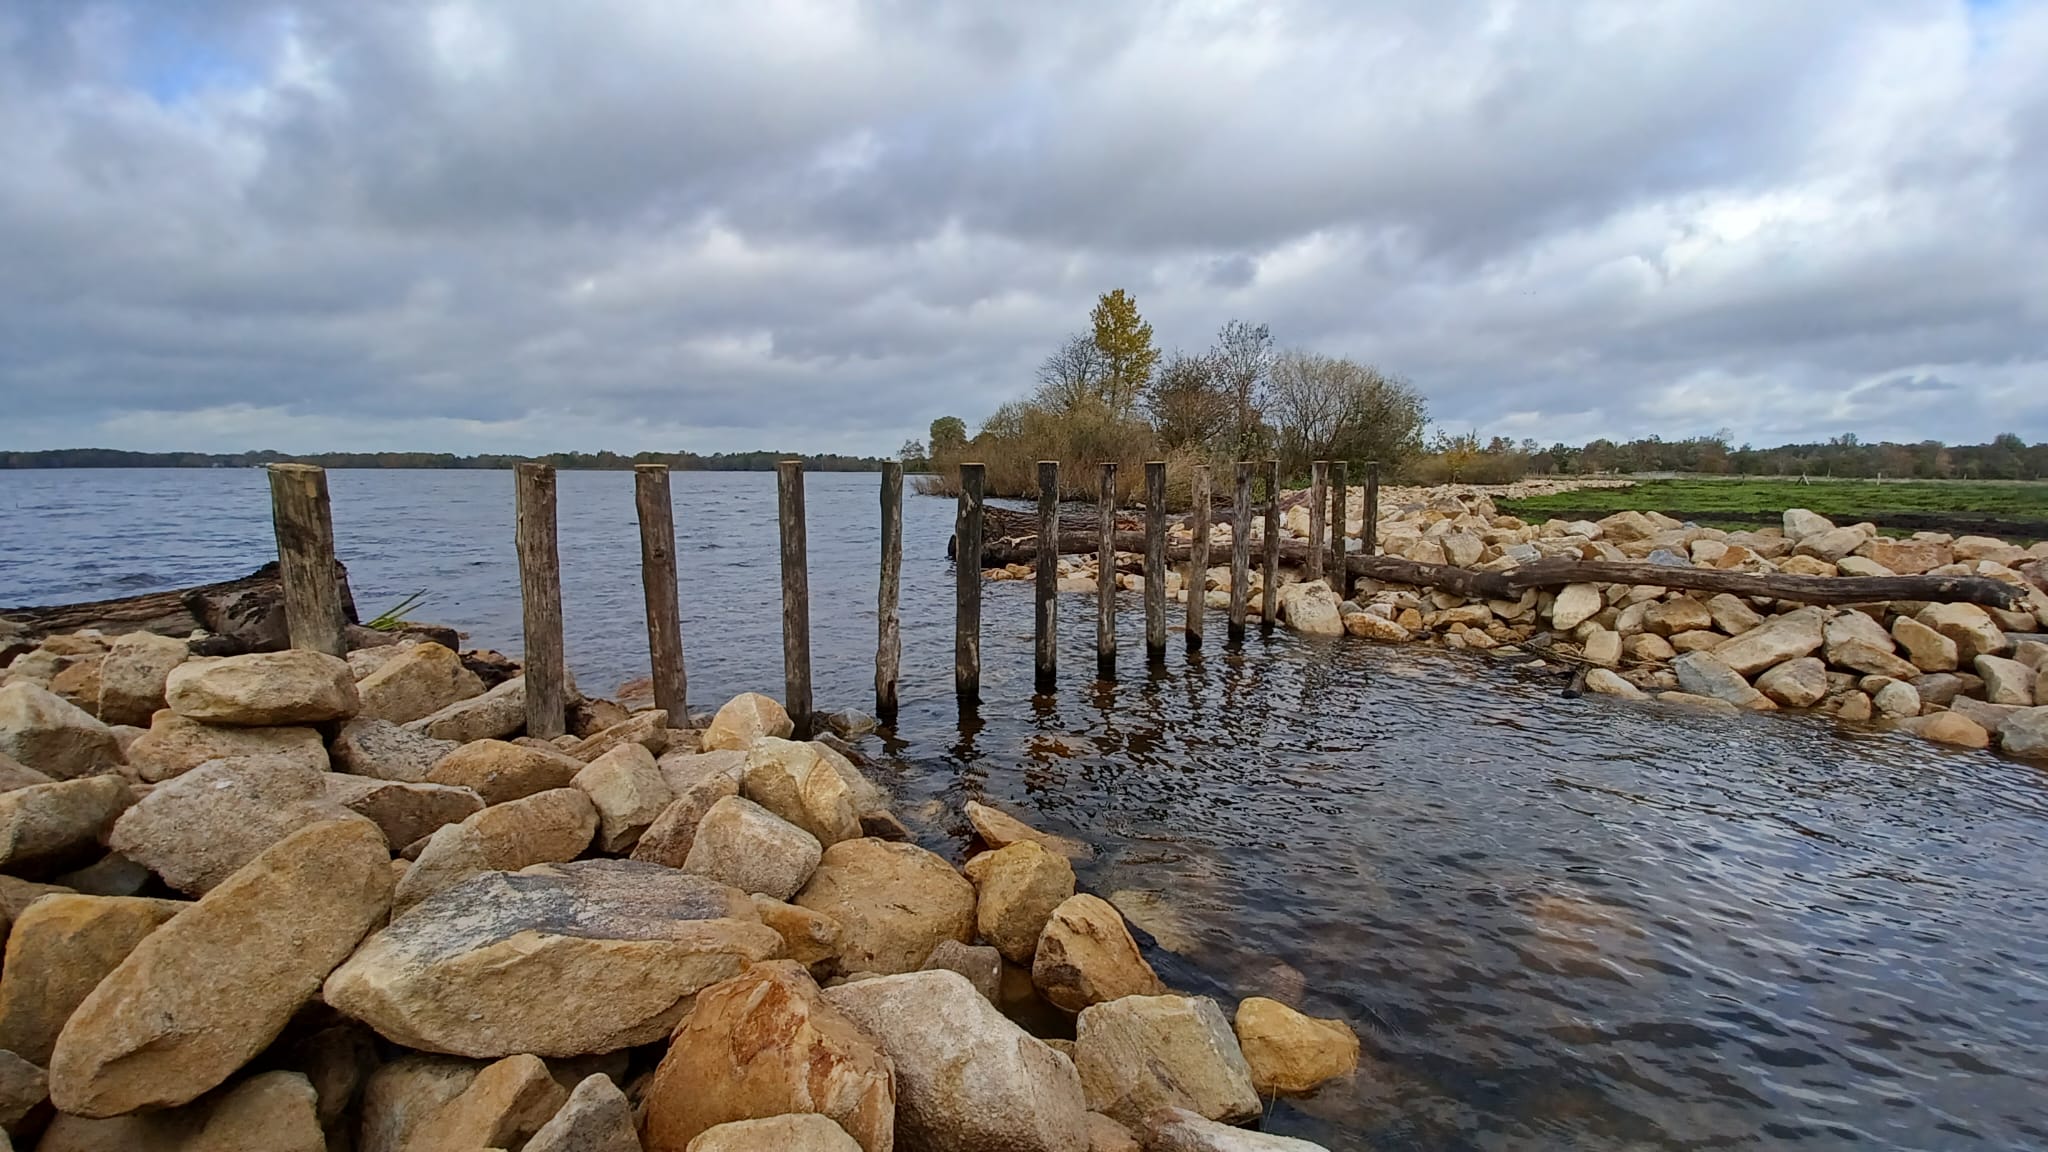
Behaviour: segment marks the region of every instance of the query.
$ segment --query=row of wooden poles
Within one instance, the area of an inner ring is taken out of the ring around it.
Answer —
[[[557,536],[555,468],[532,463],[515,466],[515,542],[522,597],[527,734],[550,739],[565,731],[568,690]],[[346,623],[338,583],[330,501],[324,468],[280,463],[269,470],[284,605],[291,646],[341,656],[346,653]],[[669,467],[648,463],[634,468],[654,703],[678,719],[688,716]],[[786,708],[802,737],[810,735],[813,711],[804,475],[800,460],[777,463]],[[963,708],[980,702],[984,465],[960,464],[956,528],[955,695]],[[1263,471],[1264,503],[1261,622],[1269,629],[1277,615],[1281,517],[1278,461],[1235,463],[1228,635],[1233,642],[1245,637],[1248,607],[1254,471]],[[892,721],[898,712],[903,472],[893,461],[882,466],[875,698],[878,717]],[[1038,546],[1035,557],[1035,685],[1049,692],[1057,682],[1057,619],[1059,463],[1038,463]],[[1166,464],[1145,463],[1144,612],[1147,661],[1163,661],[1167,647]],[[1306,580],[1323,578],[1327,543],[1331,572],[1344,574],[1346,463],[1318,461],[1312,467]],[[1114,678],[1116,663],[1116,463],[1100,464],[1096,643],[1098,677]],[[1185,635],[1189,651],[1203,643],[1212,496],[1210,467],[1194,467]],[[1362,545],[1370,554],[1376,537],[1378,465],[1367,467]]]

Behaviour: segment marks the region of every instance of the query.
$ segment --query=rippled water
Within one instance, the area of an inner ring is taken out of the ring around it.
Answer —
[[[906,817],[932,847],[956,855],[965,842],[959,802],[978,796],[1098,845],[1081,881],[1124,907],[1168,983],[1225,999],[1263,993],[1356,1023],[1368,1056],[1359,1080],[1271,1106],[1266,1127],[1346,1148],[2048,1147],[2048,775],[2015,763],[1888,736],[1845,737],[1817,719],[1699,716],[1593,698],[1574,701],[1489,659],[1275,635],[1144,668],[1135,597],[1124,604],[1126,678],[1112,686],[1092,681],[1092,599],[1065,599],[1064,681],[1054,696],[1031,695],[1029,587],[988,586],[983,708],[963,723],[951,701],[950,504],[911,497],[906,507],[904,714],[894,734],[868,742]],[[0,604],[81,599],[241,575],[271,554],[263,475],[250,471],[0,472]],[[421,614],[516,653],[518,613],[508,473],[331,473],[339,543],[366,613],[422,587],[432,598]],[[702,707],[749,688],[780,693],[773,476],[677,473],[674,482],[691,699]],[[564,472],[559,486],[568,647],[579,682],[601,691],[645,669],[630,476]],[[872,697],[875,477],[815,475],[808,484],[818,703],[864,708]]]

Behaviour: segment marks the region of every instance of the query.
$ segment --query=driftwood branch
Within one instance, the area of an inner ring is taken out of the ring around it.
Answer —
[[[23,636],[31,638],[91,628],[114,636],[138,630],[180,637],[199,629],[235,638],[245,650],[273,650],[287,645],[279,564],[270,562],[246,577],[196,587],[67,605],[0,609],[0,621],[18,626]],[[358,621],[344,566],[336,561],[335,576],[344,615],[349,623]]]

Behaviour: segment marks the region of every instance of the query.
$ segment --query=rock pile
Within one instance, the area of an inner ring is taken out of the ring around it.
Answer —
[[[665,713],[579,699],[567,737],[525,738],[521,680],[486,686],[466,655],[424,642],[337,658],[301,651],[196,659],[155,637],[55,637],[9,668],[0,707],[0,1150],[178,1152],[233,1148],[374,1152],[887,1152],[894,1147],[1074,1152],[1112,1148],[1308,1147],[1230,1126],[1257,1118],[1262,1094],[1303,1093],[1356,1072],[1360,1043],[1348,1025],[1247,999],[1232,1024],[1214,1001],[1170,993],[1111,904],[1078,890],[1073,864],[1091,850],[973,802],[964,814],[986,849],[959,866],[911,842],[845,744],[794,740],[790,716],[766,696],[736,697],[702,730],[672,726]],[[1007,973],[1077,1019],[1074,1042],[1036,1038],[997,1007]]]

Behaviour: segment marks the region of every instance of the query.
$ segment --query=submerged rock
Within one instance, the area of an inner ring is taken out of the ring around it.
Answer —
[[[1249,997],[1238,1005],[1234,1028],[1254,1086],[1260,1094],[1298,1094],[1312,1091],[1326,1081],[1351,1074],[1358,1068],[1360,1049],[1358,1037],[1344,1021],[1309,1017],[1279,1002],[1261,997]]]

